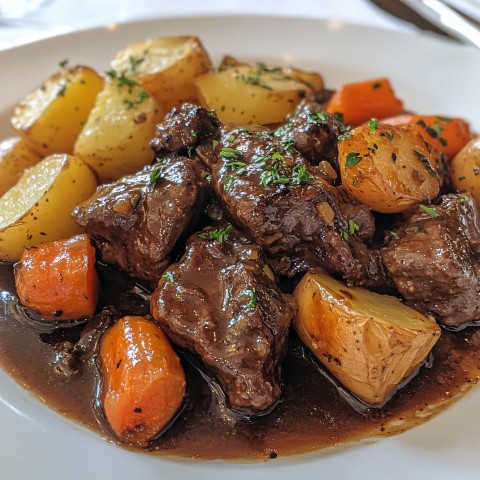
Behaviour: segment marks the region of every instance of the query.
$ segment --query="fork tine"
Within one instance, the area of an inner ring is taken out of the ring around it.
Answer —
[[[472,44],[480,49],[480,29],[472,22],[468,20],[461,14],[456,11],[445,3],[440,0],[400,0],[428,20],[440,28],[447,31],[451,34],[465,42]]]

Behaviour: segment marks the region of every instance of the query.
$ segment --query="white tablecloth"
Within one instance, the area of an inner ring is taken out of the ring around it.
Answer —
[[[178,16],[191,16],[219,14],[265,14],[339,20],[351,23],[357,23],[397,30],[415,30],[413,26],[391,17],[366,0],[167,0],[48,0],[40,10],[14,22],[0,21],[0,50],[53,35],[96,26],[132,20]],[[2,2],[15,2],[19,0],[0,0],[0,11]]]

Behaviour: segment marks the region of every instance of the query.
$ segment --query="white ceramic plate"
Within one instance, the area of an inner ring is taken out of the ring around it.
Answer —
[[[480,130],[479,86],[480,74],[480,52],[433,37],[408,35],[331,22],[326,23],[312,20],[259,17],[216,18],[158,20],[106,27],[50,39],[0,53],[2,80],[0,96],[0,139],[12,134],[7,125],[12,106],[58,67],[58,62],[68,57],[72,63],[83,63],[105,71],[116,51],[131,42],[154,36],[192,34],[200,36],[214,59],[227,52],[239,57],[301,66],[322,72],[329,86],[336,86],[344,82],[381,76],[390,77],[397,92],[408,108],[427,113],[460,116],[469,119],[476,130]],[[446,412],[424,425],[402,435],[305,455],[280,459],[260,464],[234,464],[223,462],[199,462],[171,459],[126,451],[103,440],[95,434],[56,414],[20,387],[4,373],[0,371],[0,479],[5,480],[30,479],[41,480],[66,478],[70,480],[101,479],[225,479],[233,480],[323,478],[342,478],[403,480],[407,477],[436,480],[480,478],[480,416],[478,412],[480,388],[474,390]]]

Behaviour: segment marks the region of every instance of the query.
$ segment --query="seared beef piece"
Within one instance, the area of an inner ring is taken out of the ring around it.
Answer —
[[[405,220],[401,227],[394,232],[399,236],[393,239],[381,252],[384,263],[398,290],[414,308],[437,317],[444,324],[451,327],[461,327],[475,320],[480,320],[480,219],[473,199],[466,195],[446,195],[441,197],[440,205],[430,205],[440,215],[435,217],[417,207],[410,210],[405,214]]]
[[[161,157],[171,153],[176,153],[181,152],[185,154],[191,151],[196,145],[208,138],[215,137],[219,129],[220,125],[215,115],[201,107],[188,103],[184,103],[180,109],[175,108],[167,115],[162,123],[158,124],[155,137],[151,142],[151,146],[157,157]]]
[[[305,160],[289,143],[283,142],[266,132],[238,129],[224,133],[216,149],[217,155],[209,164],[212,171],[212,185],[228,214],[256,243],[265,248],[277,274],[292,276],[309,268],[322,267],[340,276],[350,284],[378,285],[385,282],[382,266],[377,255],[369,251],[362,240],[368,241],[374,231],[374,220],[368,208],[358,203],[343,191],[332,186],[316,175],[316,167],[309,165]]]
[[[151,312],[173,343],[199,356],[206,367],[214,374],[225,394],[230,408],[240,413],[251,414],[267,413],[280,398],[280,376],[281,362],[284,356],[289,327],[294,315],[292,300],[277,288],[271,271],[260,248],[254,244],[247,243],[236,234],[230,235],[231,240],[219,241],[199,237],[208,236],[209,229],[194,235],[188,241],[185,256],[166,271],[152,297]]]
[[[146,167],[138,173],[124,177],[113,183],[100,186],[92,197],[74,210],[73,219],[90,234],[100,251],[103,261],[117,266],[136,278],[148,281],[156,282],[170,261],[170,254],[175,244],[181,235],[195,225],[207,202],[209,187],[204,177],[200,162],[180,156],[169,156],[160,163]]]
[[[308,162],[314,165],[318,165],[322,161],[328,161],[339,174],[338,163],[337,137],[345,130],[343,123],[326,113],[320,104],[303,101],[299,106],[296,112],[287,123],[275,131],[284,139],[292,139],[296,148],[304,157]]]

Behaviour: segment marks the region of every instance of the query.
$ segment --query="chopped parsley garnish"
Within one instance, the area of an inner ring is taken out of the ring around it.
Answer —
[[[368,124],[370,132],[375,132],[377,128],[378,124],[378,119],[374,118],[371,118]]]
[[[137,68],[145,59],[145,57],[137,57],[131,56],[129,57],[130,67],[132,72],[135,72]]]
[[[292,183],[299,185],[304,185],[309,183],[314,177],[314,176],[307,172],[306,167],[305,165],[298,165],[294,167],[293,166],[292,173],[292,180],[291,178]]]
[[[293,123],[291,122],[289,122],[279,127],[273,132],[274,136],[282,136],[287,133],[293,128]]]
[[[348,221],[348,232],[353,235],[360,230],[360,227],[354,220],[350,219]]]
[[[465,195],[460,195],[458,199],[458,203],[463,205],[467,203],[469,198]]]
[[[61,61],[60,60],[59,65],[62,69],[66,67],[69,62],[69,60],[67,59],[65,59]]]
[[[272,90],[272,87],[271,87],[261,80],[260,76],[261,72],[259,70],[259,72],[256,76],[248,75],[237,75],[235,78],[240,80],[247,84],[259,86],[260,87],[268,90]]]
[[[296,144],[295,140],[292,138],[288,138],[290,139],[284,139],[280,141],[280,144],[287,154],[292,155],[299,153],[297,149],[295,148]]]
[[[420,209],[434,218],[442,216],[441,215],[441,213],[434,209],[426,206],[422,204],[420,204],[419,207]]]
[[[338,140],[344,140],[352,138],[353,136],[350,132],[351,126],[348,125],[347,127],[346,125],[342,132],[337,137]]]
[[[188,158],[192,158],[193,152],[194,151],[194,147],[193,146],[189,146],[187,150],[187,154]]]
[[[242,294],[250,296],[249,297],[249,303],[242,308],[247,309],[254,309],[257,307],[257,303],[258,301],[257,296],[254,290],[248,289],[241,291]]]
[[[224,147],[220,152],[219,156],[225,159],[236,159],[240,157],[241,156],[241,152],[233,148],[228,147]]]
[[[345,167],[348,168],[352,167],[356,165],[363,159],[358,152],[352,152],[347,154],[346,158]]]
[[[372,84],[372,88],[375,89],[377,89],[381,87],[381,83],[380,82],[376,82]]]
[[[398,239],[399,237],[399,236],[396,232],[392,231],[389,231],[389,233],[393,239]]]
[[[329,118],[330,117],[328,113],[324,111],[320,112],[311,112],[308,119],[309,123],[320,124],[325,123]]]
[[[348,241],[350,236],[348,232],[342,229],[341,232],[341,234],[344,239],[344,240]]]
[[[222,243],[228,240],[234,227],[230,224],[226,227],[207,231],[203,233],[198,234],[198,237],[209,240],[214,240]]]
[[[171,272],[166,272],[162,275],[162,279],[169,283],[173,283],[175,282],[173,273]]]
[[[232,187],[234,179],[233,176],[229,175],[226,175],[225,178],[224,190],[227,191]]]
[[[212,143],[213,148],[216,148],[218,146],[219,142],[220,141],[218,141],[214,139],[213,138]]]
[[[159,168],[155,169],[151,172],[149,177],[150,185],[151,186],[155,185],[156,181],[157,182],[161,175],[161,172]]]
[[[191,134],[192,137],[197,137],[197,132],[193,130],[192,130],[190,134]]]
[[[282,68],[278,66],[270,67],[264,64],[265,63],[258,62],[257,65],[258,69],[262,72],[277,73],[282,71]]]
[[[133,101],[126,99],[122,102],[127,106],[127,109],[131,109],[135,108],[142,103],[151,96],[145,91],[143,90],[139,92],[138,93],[136,99]]]

